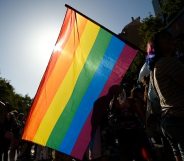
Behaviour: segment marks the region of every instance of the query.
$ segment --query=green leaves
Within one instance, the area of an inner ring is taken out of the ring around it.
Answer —
[[[177,15],[180,10],[183,9],[184,5],[184,1],[182,0],[169,0],[165,1],[161,7],[161,9],[164,15],[165,13],[166,17],[167,22],[168,22]]]
[[[23,96],[19,94],[18,94],[14,91],[14,87],[11,85],[10,81],[7,80],[1,77],[0,78],[0,101],[4,102],[5,103],[9,103],[9,105],[10,105],[12,109],[16,109],[21,112],[28,112],[29,109],[31,104],[32,100],[28,95]]]

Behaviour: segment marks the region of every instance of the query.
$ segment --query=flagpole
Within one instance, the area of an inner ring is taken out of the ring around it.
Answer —
[[[147,53],[134,44],[128,41],[123,38],[122,38],[115,33],[110,30],[97,22],[85,15],[79,11],[72,7],[67,4],[65,4],[65,8],[66,7],[73,10],[82,16],[91,21],[97,25],[104,29],[119,39],[123,41],[130,46],[135,49],[138,50],[143,53],[145,54]]]

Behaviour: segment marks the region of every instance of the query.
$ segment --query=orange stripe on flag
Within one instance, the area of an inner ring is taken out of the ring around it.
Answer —
[[[52,101],[52,100],[64,78],[72,62],[73,58],[73,54],[75,54],[74,50],[75,51],[79,43],[79,38],[82,34],[86,25],[87,20],[82,18],[79,14],[77,17],[77,21],[75,21],[75,14],[76,13],[72,12],[72,18],[67,20],[68,22],[69,20],[68,26],[65,26],[64,31],[66,32],[60,32],[64,34],[62,35],[61,33],[57,41],[56,46],[59,44],[61,48],[65,49],[65,51],[69,50],[73,51],[70,56],[62,52],[60,54],[59,51],[55,51],[52,56],[45,74],[43,78],[39,89],[35,98],[34,103],[32,107],[32,111],[29,113],[31,114],[28,119],[29,125],[29,127],[25,126],[24,132],[23,139],[29,140],[29,139],[33,139],[39,126],[38,122],[42,120]],[[27,138],[28,135],[25,133],[29,133],[29,137],[30,138]],[[60,37],[63,38],[69,38],[67,39],[60,39]],[[75,34],[75,37],[71,36]],[[60,42],[61,42],[63,43],[61,45]],[[78,23],[77,25],[74,23]],[[57,61],[56,63],[56,59],[58,59]],[[50,75],[49,77],[48,79],[48,75]],[[54,65],[55,62],[55,67]]]

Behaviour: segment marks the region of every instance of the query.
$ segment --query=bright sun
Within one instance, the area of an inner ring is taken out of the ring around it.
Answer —
[[[32,55],[30,55],[30,59],[34,59],[33,61],[38,63],[40,66],[45,67],[47,64],[54,49],[55,49],[55,45],[57,38],[59,34],[59,31],[56,31],[57,29],[50,27],[46,27],[44,28],[35,30],[35,32],[30,35],[30,41],[28,44],[32,46],[30,50],[31,50]]]

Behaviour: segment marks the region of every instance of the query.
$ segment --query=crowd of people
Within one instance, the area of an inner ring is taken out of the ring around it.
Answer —
[[[93,129],[92,136],[93,139],[90,144],[88,151],[88,158],[96,158],[101,155],[107,160],[133,161],[131,160],[139,161],[154,160],[159,161],[163,160],[172,161],[174,160],[179,161],[184,161],[184,88],[183,84],[184,80],[184,68],[182,54],[178,57],[174,39],[170,33],[164,30],[154,34],[152,38],[148,41],[146,60],[139,74],[138,83],[133,85],[131,90],[124,85],[115,85],[110,88],[108,94],[100,98],[95,102],[92,120]],[[101,131],[101,147],[102,147],[100,155],[96,155],[95,148],[95,133]]]
[[[23,113],[20,113],[16,110],[12,110],[12,109],[9,103],[6,103],[0,102],[0,114],[1,118],[0,125],[0,155],[1,159],[4,158],[4,161],[8,161],[8,157],[10,161],[14,161],[15,159],[15,155],[20,151],[19,147],[21,138],[21,135],[25,121],[25,118]]]
[[[147,54],[145,63],[140,71],[136,84],[128,84],[129,82],[113,85],[110,88],[107,95],[101,97],[95,101],[91,121],[92,126],[91,141],[87,149],[83,160],[116,161],[184,161],[184,75],[184,66],[182,61],[177,57],[175,45],[171,34],[166,31],[157,32],[148,42],[147,49]],[[51,161],[52,160],[58,161],[65,160],[77,160],[61,153],[45,147],[21,140],[21,136],[26,117],[23,113],[19,113],[17,110],[10,111],[7,105],[1,102],[0,133],[0,156],[2,161],[15,161],[34,160],[38,161],[45,160]]]
[[[26,115],[25,114],[13,109],[11,105],[9,103],[5,103],[1,101],[0,102],[0,161],[41,161],[45,160],[50,161],[54,159],[54,157],[56,161],[57,154],[55,154],[55,151],[49,148],[38,145],[31,142],[25,141],[21,139],[22,134],[26,119]],[[62,158],[66,158],[68,157],[63,154]]]

